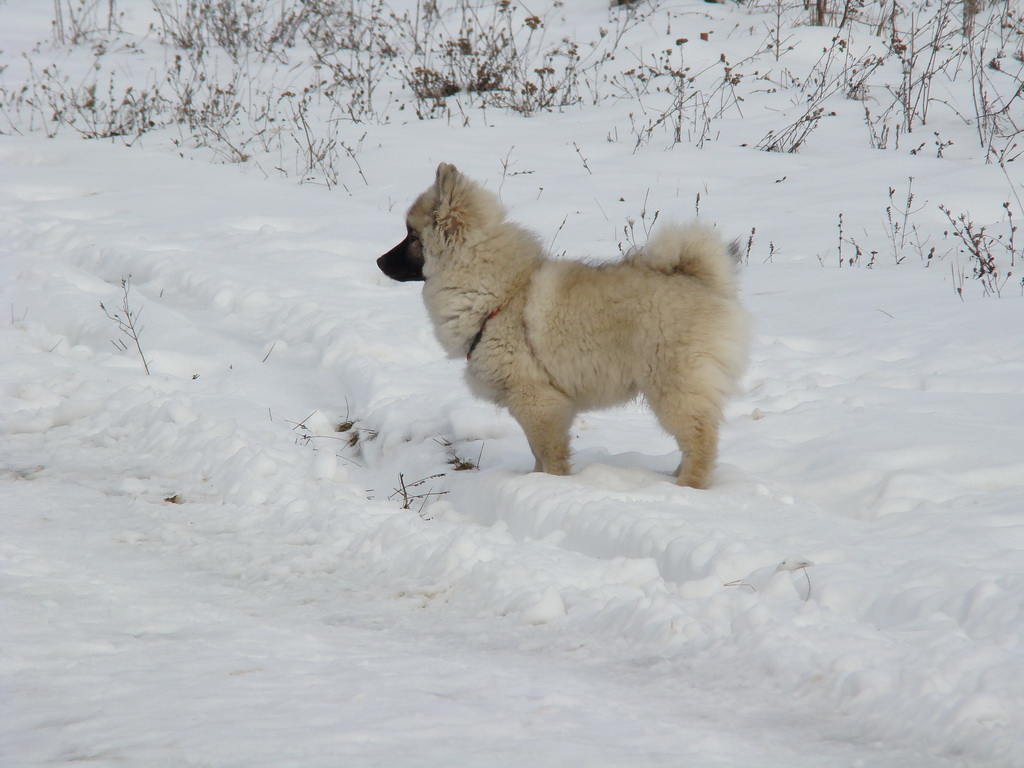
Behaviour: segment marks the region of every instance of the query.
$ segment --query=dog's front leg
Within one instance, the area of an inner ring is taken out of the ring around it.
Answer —
[[[565,476],[570,473],[569,452],[569,430],[575,415],[573,407],[561,394],[553,393],[532,393],[509,404],[509,411],[522,427],[536,461],[533,471]]]

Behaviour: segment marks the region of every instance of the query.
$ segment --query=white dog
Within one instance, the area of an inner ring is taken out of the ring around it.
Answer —
[[[598,266],[548,259],[535,235],[507,219],[498,198],[461,174],[453,165],[440,164],[434,184],[416,200],[406,215],[408,237],[377,261],[382,272],[397,280],[425,280],[423,298],[440,343],[451,356],[468,359],[466,377],[474,392],[509,409],[525,431],[539,471],[562,475],[569,472],[569,430],[577,412],[613,406],[643,393],[662,426],[675,437],[684,455],[677,474],[679,483],[703,489],[709,484],[715,461],[724,400],[731,393],[747,360],[748,316],[736,297],[735,259],[719,236],[705,225],[662,226],[645,247],[616,262]]]

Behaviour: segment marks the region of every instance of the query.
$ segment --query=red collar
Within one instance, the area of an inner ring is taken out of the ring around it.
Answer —
[[[500,306],[492,311],[483,321],[480,328],[472,340],[466,355],[467,362],[469,359],[482,338],[488,322],[492,319],[502,310]]]

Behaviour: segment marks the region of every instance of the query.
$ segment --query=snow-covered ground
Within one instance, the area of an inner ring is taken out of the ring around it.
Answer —
[[[67,126],[48,139],[36,113],[6,101],[0,163],[0,765],[13,767],[69,764],[155,766],[680,766],[941,768],[1024,765],[1024,343],[1019,252],[1000,263],[1002,298],[985,295],[939,204],[1008,238],[1024,185],[1016,162],[987,162],[973,125],[945,103],[969,104],[970,77],[938,81],[929,120],[898,148],[871,148],[862,105],[840,94],[796,154],[754,148],[795,104],[793,95],[753,86],[715,124],[715,140],[674,142],[671,129],[634,130],[657,116],[645,93],[526,116],[465,101],[466,123],[390,110],[388,121],[333,123],[352,152],[299,185],[280,148],[230,165],[167,126],[131,140],[84,141]],[[715,486],[702,492],[671,485],[677,455],[642,403],[581,418],[574,427],[574,476],[528,475],[534,459],[510,416],[472,398],[433,338],[415,284],[392,284],[373,262],[403,236],[402,212],[445,159],[491,186],[560,255],[612,258],[659,218],[704,218],[750,247],[742,275],[744,301],[756,321],[752,360],[740,395],[728,407]],[[685,34],[696,62],[753,55],[773,18],[763,9],[682,1],[661,4],[625,34],[637,51],[659,50]],[[94,55],[50,43],[52,5],[0,2],[0,72],[6,92],[53,60],[83,80]],[[165,55],[147,2],[119,0],[123,71],[143,78]],[[552,37],[589,35],[620,15],[596,0],[580,13],[558,5],[542,14]],[[806,73],[836,29],[792,26],[782,63]],[[911,190],[908,243],[889,224]],[[124,303],[138,324],[141,355],[110,314],[125,319]],[[605,72],[626,70],[622,51]],[[859,45],[882,45],[859,28]]]

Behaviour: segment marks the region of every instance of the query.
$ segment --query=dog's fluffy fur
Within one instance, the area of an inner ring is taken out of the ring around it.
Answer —
[[[434,184],[416,200],[407,213],[407,238],[377,261],[383,273],[398,280],[425,280],[422,296],[440,342],[450,356],[468,359],[466,377],[474,393],[508,408],[524,429],[536,461],[535,470],[561,475],[569,472],[569,429],[577,412],[613,406],[643,393],[662,426],[675,437],[684,455],[677,474],[679,484],[707,488],[713,471],[724,401],[733,389],[747,359],[747,316],[737,299],[734,258],[715,232],[700,224],[661,226],[645,247],[616,262],[598,266],[547,258],[537,237],[519,225],[508,221],[497,197],[462,175],[453,165],[440,164]]]

